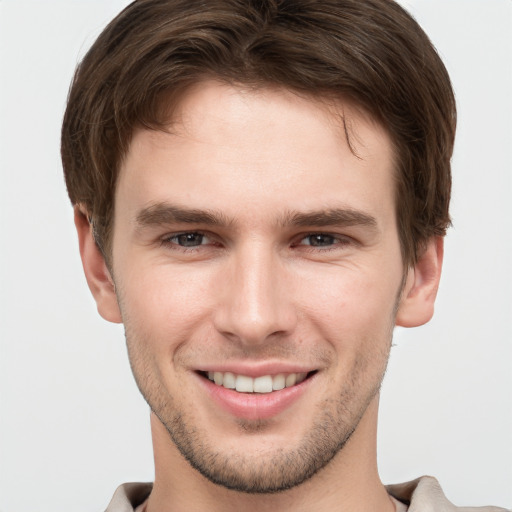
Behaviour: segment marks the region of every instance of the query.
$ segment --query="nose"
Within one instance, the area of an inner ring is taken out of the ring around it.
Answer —
[[[263,344],[271,338],[289,336],[293,331],[297,322],[297,316],[293,302],[293,285],[291,278],[279,256],[268,249],[249,246],[242,249],[230,259],[229,266],[224,276],[214,316],[214,327],[223,335],[243,345],[254,345]]]

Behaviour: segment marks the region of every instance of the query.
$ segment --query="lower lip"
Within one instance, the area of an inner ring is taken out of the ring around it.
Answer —
[[[263,394],[255,393],[239,393],[234,390],[225,388],[216,384],[204,377],[198,376],[211,398],[223,409],[230,414],[240,419],[253,420],[258,420],[269,419],[278,415],[290,407],[300,398],[310,385],[315,376],[313,375],[303,381],[299,384],[281,390]]]

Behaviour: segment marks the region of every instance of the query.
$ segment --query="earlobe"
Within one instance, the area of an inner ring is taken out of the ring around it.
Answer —
[[[103,318],[111,322],[118,323],[122,322],[121,316],[116,296],[114,283],[103,256],[94,239],[92,231],[92,227],[88,219],[87,212],[81,206],[77,205],[74,208],[74,219],[79,241],[80,254],[87,282],[90,289],[97,304],[98,311]]]
[[[396,318],[396,325],[404,327],[416,327],[425,324],[432,318],[434,311],[434,305],[440,280],[443,257],[443,237],[432,237],[428,242],[425,249],[414,266],[409,269],[406,281],[400,302]]]

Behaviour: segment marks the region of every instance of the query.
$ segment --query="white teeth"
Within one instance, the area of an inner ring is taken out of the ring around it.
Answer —
[[[272,378],[272,389],[275,390],[280,390],[285,388],[285,375],[283,374],[279,374]]]
[[[295,373],[288,375],[285,380],[285,386],[288,387],[295,385],[297,378],[297,374],[293,374]]]
[[[207,374],[209,379],[219,386],[222,386],[228,389],[236,389],[237,392],[252,393],[268,393],[290,387],[300,383],[305,380],[307,373],[276,374],[275,376],[267,375],[254,378],[242,375],[236,375],[230,372],[213,372],[209,371]]]
[[[225,372],[227,373],[224,373],[223,382],[223,386],[226,388],[231,389],[235,389],[236,387],[236,378],[234,374],[229,372]]]
[[[241,392],[248,392],[252,393],[254,390],[254,380],[250,377],[244,376],[239,374],[236,378],[236,391]]]
[[[261,393],[268,393],[272,391],[273,390],[272,381],[272,377],[268,375],[266,376],[259,377],[254,379],[254,392]]]

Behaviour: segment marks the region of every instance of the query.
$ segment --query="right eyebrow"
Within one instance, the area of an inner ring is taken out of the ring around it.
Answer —
[[[376,218],[369,214],[363,211],[346,208],[329,208],[331,209],[307,212],[288,212],[281,221],[281,225],[291,225],[300,227],[313,226],[364,226],[377,231],[378,225]]]
[[[190,209],[164,202],[159,202],[150,205],[140,210],[137,214],[135,218],[137,229],[142,229],[148,227],[163,225],[169,225],[178,223],[183,224],[198,224],[210,226],[227,227],[232,223],[222,213],[210,210]]]

